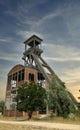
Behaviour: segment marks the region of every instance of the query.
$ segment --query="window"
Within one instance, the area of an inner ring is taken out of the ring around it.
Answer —
[[[24,80],[24,68],[22,71],[22,80]]]
[[[20,70],[18,74],[18,81],[20,81],[24,80],[24,69],[22,70]]]
[[[15,97],[13,97],[12,100],[12,102],[16,102]]]
[[[18,91],[15,90],[11,91],[11,94],[16,94],[17,92]]]
[[[19,71],[18,76],[18,81],[21,81],[21,71]]]
[[[13,84],[10,82],[15,81],[16,83],[17,79],[17,72],[12,75],[9,75],[8,78],[8,83],[11,84]]]
[[[16,81],[15,80],[11,80],[11,88],[14,89],[16,88]]]
[[[17,81],[17,72],[13,74],[13,80]]]
[[[38,80],[45,80],[45,79],[42,74],[43,73],[39,73],[38,71]]]
[[[8,82],[10,85],[12,80],[18,82],[16,81],[20,81],[24,80],[24,69],[22,70],[18,71],[20,72],[13,73],[13,74],[8,76]]]
[[[34,74],[29,73],[29,81],[34,81]]]

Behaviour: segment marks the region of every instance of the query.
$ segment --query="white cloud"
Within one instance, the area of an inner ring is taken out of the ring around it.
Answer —
[[[6,54],[2,54],[0,57],[1,60],[14,61],[20,61],[20,59],[16,57],[18,56],[15,54],[10,54],[4,53]]]
[[[60,10],[55,11],[57,12],[51,12],[48,14],[47,14],[41,18],[41,19],[36,22],[37,27],[38,26],[42,26],[42,24],[44,24],[49,20],[51,20],[56,17],[60,15],[62,11]]]
[[[66,9],[65,7],[64,10],[62,14],[62,15],[64,19],[64,23],[65,21],[68,31],[69,36],[70,34],[70,39],[72,39],[74,41],[78,39],[80,39],[80,5],[78,3],[72,4],[74,3],[70,3],[67,7],[66,5]]]
[[[55,68],[55,69],[54,72],[56,69],[57,75],[59,72],[60,77],[62,80],[63,81],[68,85],[66,86],[73,86],[74,82],[76,85],[75,85],[76,87],[77,83],[80,83],[80,66],[79,68],[80,60],[80,53],[79,48],[71,46],[60,45],[50,44],[45,44],[44,47],[46,52],[43,56],[46,61],[51,64],[53,69]],[[54,66],[55,64],[55,67]]]
[[[45,55],[44,54],[45,58],[48,60],[59,61],[57,62],[61,61],[59,62],[63,61],[61,62],[70,61],[80,61],[80,53],[79,48],[69,46],[68,44],[68,46],[62,45],[55,45],[54,43],[52,44],[46,44],[44,45],[46,49],[45,48]],[[48,57],[45,56],[47,54],[48,54]]]
[[[34,34],[42,38],[44,37],[40,34],[34,31],[24,31],[20,30],[22,31],[18,31],[17,30],[16,35],[18,35],[22,36],[25,40],[30,37]]]
[[[43,47],[44,51],[43,55],[44,59],[52,65],[54,69],[54,63],[55,65],[55,69],[62,75],[60,75],[63,81],[65,81],[69,85],[73,85],[79,83],[80,77],[80,73],[79,75],[80,69],[79,67],[80,63],[80,51],[78,47],[77,46],[77,41],[79,45],[80,39],[80,6],[77,4],[75,3],[72,7],[72,3],[68,3],[63,7],[62,8],[63,5],[55,9],[53,9],[47,12],[42,14],[42,16],[40,13],[40,17],[36,17],[35,14],[36,13],[30,15],[28,11],[33,10],[34,13],[37,6],[42,3],[46,3],[48,1],[46,0],[39,0],[41,1],[36,0],[36,2],[30,1],[28,2],[30,3],[25,4],[26,0],[21,0],[21,5],[20,2],[14,10],[9,5],[8,10],[4,11],[5,15],[13,17],[13,18],[16,22],[16,23],[20,25],[19,28],[19,32],[17,27],[16,31],[15,32],[16,36],[21,37],[25,40],[23,42],[32,35],[35,34],[42,38],[44,41],[46,40],[48,44],[45,43],[43,43]],[[24,44],[20,43],[16,43],[12,42],[12,39],[8,38],[2,38],[4,37],[0,38],[0,44],[10,42],[7,45],[0,49],[0,59],[5,60],[12,62],[16,62],[16,63],[21,61],[22,54],[24,50]],[[62,22],[57,28],[57,21],[54,19],[59,18],[61,18],[58,20],[62,20]],[[61,24],[65,31],[61,32]],[[52,29],[53,25],[55,26],[56,25],[55,30]],[[62,37],[58,37],[60,33],[62,33]],[[48,32],[47,25],[48,25],[50,29]],[[50,40],[54,42],[51,44],[48,43],[52,43],[50,42],[49,42]],[[78,67],[76,67],[75,63],[78,64]],[[7,65],[5,69],[9,69]],[[56,34],[55,35],[55,31],[58,30]],[[22,28],[22,24],[24,27],[26,28]],[[65,32],[65,37],[63,36],[64,34]],[[73,47],[73,43],[75,44]],[[3,48],[7,48],[7,52],[6,49]],[[56,24],[54,23],[55,20]],[[4,3],[5,5],[7,4],[5,3]],[[10,44],[11,48],[9,46]],[[13,22],[12,25],[14,22],[13,20]],[[60,30],[59,28],[60,25]],[[11,49],[10,51],[8,50]],[[45,40],[44,38],[45,36]],[[54,40],[55,38],[55,42]],[[13,47],[12,45],[13,43]]]
[[[18,2],[17,6],[18,7],[13,10],[12,8],[7,8],[9,9],[4,12],[6,16],[7,15],[8,15],[17,19],[18,21],[19,22],[16,24],[20,24],[20,23],[24,25],[24,24],[27,25],[27,24],[31,26],[34,26],[32,25],[36,23],[36,19],[35,15],[31,15],[30,17],[30,15],[28,16],[29,11],[31,10],[35,10],[35,8],[41,4],[43,4],[47,2],[47,0],[39,0],[41,1],[35,0],[35,2],[33,2],[33,0],[28,1],[28,2],[25,0],[20,0],[22,1]]]
[[[0,42],[7,42],[9,40],[5,39],[1,39],[0,37]]]
[[[6,37],[2,38],[4,37],[0,38],[0,43],[5,42],[3,43],[9,42],[9,43],[13,40],[9,37],[5,38]]]
[[[64,58],[66,57],[62,58],[56,57],[57,58],[49,57],[43,57],[47,60],[60,62],[71,61],[80,61],[80,57],[75,58],[77,57],[73,58],[75,57],[71,58],[73,57],[69,58],[71,57],[68,58]]]
[[[16,44],[15,42],[14,46],[12,46],[10,45],[11,48],[9,48],[7,49],[8,51],[5,51],[5,47],[7,48],[9,46],[9,43],[8,46],[7,45],[4,45],[4,48],[3,49],[0,49],[0,58],[1,60],[12,61],[12,62],[16,62],[16,61],[18,62],[21,61],[21,56],[23,56],[23,51],[24,51],[24,44],[23,43],[18,43]],[[11,49],[11,50],[8,49]],[[11,51],[11,50],[13,50]]]
[[[72,69],[68,69],[66,70],[65,68],[64,75],[66,76],[62,76],[62,80],[63,78],[66,82],[67,83],[71,84],[69,83],[75,83],[79,82],[80,85],[80,72],[79,74],[80,68],[77,68],[75,72],[75,67],[74,69],[70,70]]]

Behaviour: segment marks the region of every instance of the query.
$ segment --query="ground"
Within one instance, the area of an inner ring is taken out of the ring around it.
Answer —
[[[80,118],[76,117],[74,119],[74,117],[70,119],[71,118],[65,119],[61,117],[50,117],[50,115],[39,115],[41,116],[37,115],[39,116],[33,116],[31,120],[28,120],[28,117],[10,117],[0,116],[0,130],[6,130],[4,129],[9,130],[30,130],[28,129],[33,130],[80,130]]]
[[[27,129],[34,130],[34,129],[37,130],[35,129],[40,130],[40,129],[44,130],[42,129],[47,130],[55,130],[53,129],[60,130],[80,130],[80,125],[69,124],[57,123],[44,122],[40,121],[4,121],[0,120],[0,130],[4,130],[4,126],[6,129],[7,130],[11,129],[10,130],[16,129],[14,130],[24,130],[22,129],[26,130],[24,129],[29,130]]]

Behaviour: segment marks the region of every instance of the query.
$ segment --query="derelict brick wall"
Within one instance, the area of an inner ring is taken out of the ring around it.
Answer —
[[[25,81],[29,82],[29,73],[34,74],[34,82],[37,82],[37,70],[29,68],[26,68],[25,71]]]
[[[20,116],[23,116],[23,113],[16,110],[17,111],[13,110],[7,110],[4,112],[4,116],[8,116],[11,117],[18,116],[16,117]]]

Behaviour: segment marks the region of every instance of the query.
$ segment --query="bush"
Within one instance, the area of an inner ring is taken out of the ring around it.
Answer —
[[[74,116],[80,117],[80,110],[74,110],[74,112],[72,112],[76,115]]]

